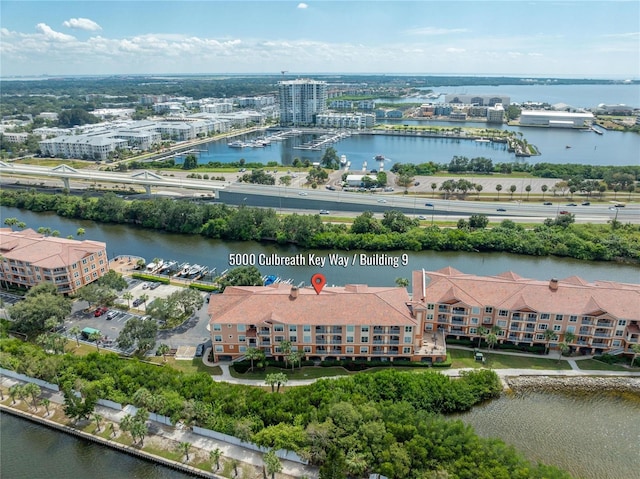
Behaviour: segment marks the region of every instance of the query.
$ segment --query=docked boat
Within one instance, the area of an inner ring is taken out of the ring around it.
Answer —
[[[188,269],[187,276],[191,276],[196,274],[200,272],[201,271],[203,267],[201,265],[195,264]]]
[[[232,148],[243,148],[246,146],[245,143],[244,143],[240,141],[234,141],[229,143],[228,142],[228,146]]]
[[[192,266],[188,263],[185,263],[182,268],[179,274],[179,276],[186,276],[188,273],[191,267]]]
[[[490,142],[490,140],[482,137],[474,140],[477,142],[486,143]]]
[[[340,160],[340,164],[344,166],[345,165],[347,164],[347,159],[346,155],[341,155]]]

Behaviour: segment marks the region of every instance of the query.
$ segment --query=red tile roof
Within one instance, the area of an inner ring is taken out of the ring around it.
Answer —
[[[618,318],[640,319],[640,285],[607,281],[597,281],[590,283],[578,277],[574,276],[557,281],[557,291],[550,290],[550,282],[524,278],[512,273],[505,273],[495,276],[479,276],[461,273],[450,267],[436,272],[413,271],[413,300],[433,303],[451,303],[452,295],[462,303],[471,306],[492,306],[500,309],[544,312],[577,315],[599,315],[608,313]],[[426,292],[426,300],[422,299]]]
[[[289,324],[332,325],[408,325],[417,324],[407,305],[410,299],[405,288],[395,287],[369,287],[365,285],[347,285],[343,287],[325,287],[319,295],[311,288],[302,288],[297,290],[297,298],[292,296],[292,286],[284,284],[276,284],[268,286],[243,286],[227,287],[223,294],[211,296],[208,309],[212,323],[231,324],[259,324],[265,322]]]
[[[79,241],[63,238],[47,236],[38,233],[32,229],[26,229],[22,231],[13,231],[9,228],[0,228],[0,252],[4,258],[26,262],[32,265],[50,269],[67,266],[77,262],[83,258],[102,250],[106,250],[106,243],[88,240]]]

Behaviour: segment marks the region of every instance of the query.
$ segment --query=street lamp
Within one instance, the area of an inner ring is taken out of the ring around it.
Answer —
[[[431,206],[432,212],[432,219],[431,224],[433,227],[434,221],[434,209],[435,209],[434,205]]]

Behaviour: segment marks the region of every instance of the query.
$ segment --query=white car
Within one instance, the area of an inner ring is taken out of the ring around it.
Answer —
[[[323,215],[328,215],[331,213],[327,210],[320,210],[320,214]]]
[[[298,195],[301,196],[308,196],[308,193],[306,192],[299,192]]]
[[[383,199],[379,199],[378,202],[379,203],[387,203],[387,200]]]

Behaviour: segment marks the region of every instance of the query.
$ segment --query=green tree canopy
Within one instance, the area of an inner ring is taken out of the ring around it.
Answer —
[[[72,304],[71,300],[59,294],[55,286],[51,283],[46,282],[33,287],[25,296],[25,300],[17,303],[9,308],[9,313],[11,317],[15,322],[15,329],[31,338],[35,337],[51,328],[46,322],[52,319],[54,324],[61,324],[64,320],[71,312]]]

